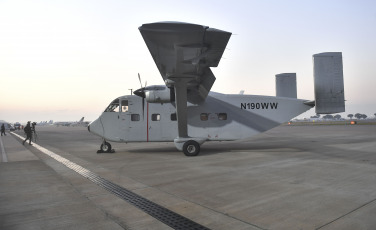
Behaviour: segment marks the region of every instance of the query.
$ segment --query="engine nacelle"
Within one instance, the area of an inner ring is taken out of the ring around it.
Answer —
[[[152,103],[165,103],[174,101],[174,95],[172,91],[173,91],[166,87],[162,90],[145,90],[145,98],[147,102]]]

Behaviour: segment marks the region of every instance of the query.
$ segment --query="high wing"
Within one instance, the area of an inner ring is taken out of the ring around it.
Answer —
[[[200,25],[177,22],[159,22],[157,23],[143,24],[139,29],[148,48],[158,68],[163,79],[168,87],[175,87],[176,81],[184,81],[187,85],[187,100],[194,104],[198,104],[206,98],[215,80],[215,77],[209,67],[217,67],[232,33]]]
[[[178,136],[174,141],[177,148],[181,150],[183,148],[183,144],[192,139],[188,136],[187,119],[187,101],[197,104],[205,100],[215,80],[215,77],[209,67],[217,67],[230,37],[231,33],[215,29],[200,25],[177,22],[159,22],[157,23],[143,24],[139,29],[154,60],[167,87],[174,89],[178,127]],[[201,140],[195,139],[195,142],[201,143],[206,140]]]

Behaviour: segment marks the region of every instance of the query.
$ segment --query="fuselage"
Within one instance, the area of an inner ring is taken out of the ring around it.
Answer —
[[[242,139],[248,138],[256,134],[266,131],[283,123],[312,108],[312,107],[303,103],[308,100],[281,97],[250,95],[230,94],[222,94],[212,92],[203,103],[196,105],[188,103],[188,135],[192,137],[196,137],[204,139],[208,141],[222,141]],[[173,141],[178,135],[178,128],[175,103],[147,103],[143,98],[133,95],[126,95],[115,99],[98,118],[89,125],[89,131],[109,141],[118,142],[138,142],[161,141]]]

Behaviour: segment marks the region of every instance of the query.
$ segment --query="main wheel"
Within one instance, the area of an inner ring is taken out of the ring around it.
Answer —
[[[186,142],[185,142],[183,146],[183,151],[186,156],[197,156],[199,154],[200,150],[200,146],[196,141],[190,140]]]
[[[100,148],[102,152],[111,152],[111,144],[107,142],[103,142],[105,143],[101,144]]]

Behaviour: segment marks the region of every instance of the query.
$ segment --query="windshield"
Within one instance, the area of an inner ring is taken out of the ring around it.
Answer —
[[[105,112],[118,112],[119,104],[119,100],[118,98],[116,99],[110,103],[110,105],[106,108]]]

